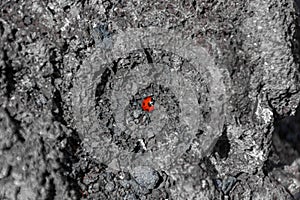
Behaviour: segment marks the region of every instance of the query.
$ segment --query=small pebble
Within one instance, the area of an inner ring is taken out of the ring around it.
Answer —
[[[152,189],[155,187],[159,180],[159,176],[158,172],[149,167],[145,166],[139,166],[135,168],[134,167],[132,174],[132,175],[136,181],[139,185],[148,189]]]

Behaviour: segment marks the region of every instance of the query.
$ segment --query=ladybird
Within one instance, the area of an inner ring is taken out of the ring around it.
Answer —
[[[150,112],[154,110],[154,101],[152,97],[151,96],[147,96],[149,97],[144,98],[142,102],[142,105],[141,106],[144,111]]]

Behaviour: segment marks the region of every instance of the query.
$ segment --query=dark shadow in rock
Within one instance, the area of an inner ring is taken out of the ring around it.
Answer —
[[[64,180],[68,183],[68,191],[75,191],[78,200],[82,195],[80,192],[80,187],[77,181],[77,177],[72,176],[73,171],[72,170],[74,165],[79,162],[80,158],[79,159],[77,153],[80,149],[81,140],[79,134],[74,128],[69,127],[69,134],[65,133],[60,135],[57,139],[57,143],[60,143],[66,140],[66,144],[60,150],[64,156],[59,160],[61,167],[59,171]],[[53,73],[51,77],[51,83],[55,89],[53,93],[52,103],[52,107],[51,111],[53,116],[53,120],[58,122],[67,127],[69,126],[68,122],[65,120],[64,115],[65,115],[64,104],[60,90],[55,87],[55,79],[61,79],[61,72],[57,66],[61,61],[57,61],[57,56],[55,52],[52,52],[52,60],[51,62],[53,66]],[[47,199],[52,199],[55,195],[55,188],[52,188],[50,192],[51,196]]]
[[[227,136],[227,131],[225,126],[225,130],[224,128],[222,135],[219,138],[214,148],[213,152],[215,152],[219,154],[220,158],[225,158],[225,160],[228,156],[228,154],[230,150],[230,146],[231,146]]]
[[[5,49],[2,49],[3,53],[3,58],[5,69],[4,67],[4,72],[6,79],[7,84],[6,87],[6,95],[9,99],[11,96],[11,95],[15,89],[16,85],[15,76],[16,71],[13,67],[12,64],[12,60],[10,60]]]
[[[210,161],[208,157],[204,157],[203,159],[202,157],[200,164],[199,163],[200,168],[206,173],[203,174],[203,178],[207,177],[208,176],[212,178],[216,178],[218,174],[218,171],[216,169],[214,164]]]
[[[285,164],[281,162],[279,157],[277,153],[275,152],[274,147],[275,146],[272,146],[270,152],[268,156],[268,158],[265,162],[262,169],[265,176],[266,174],[266,176],[270,173],[268,172],[272,172],[274,168],[283,168],[283,167]]]
[[[275,127],[272,139],[274,150],[274,151],[279,157],[282,164],[290,165],[294,160],[300,157],[300,105],[299,105],[296,112],[295,116],[290,116],[280,119],[274,119],[274,127]]]

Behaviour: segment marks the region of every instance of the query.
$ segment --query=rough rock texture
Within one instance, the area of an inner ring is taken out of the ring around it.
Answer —
[[[300,98],[299,59],[299,2],[260,0],[247,1],[179,0],[155,1],[151,0],[49,1],[21,0],[21,1],[0,1],[0,177],[0,199],[176,199],[300,199],[300,127],[300,110],[298,106]],[[147,95],[155,98],[155,110],[151,112],[141,111],[140,104]]]

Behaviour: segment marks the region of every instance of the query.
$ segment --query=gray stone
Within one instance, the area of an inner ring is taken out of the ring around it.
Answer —
[[[159,180],[159,176],[158,172],[148,167],[143,166],[139,166],[135,168],[134,168],[131,173],[134,179],[139,185],[148,189],[154,189],[154,188],[157,184]]]

